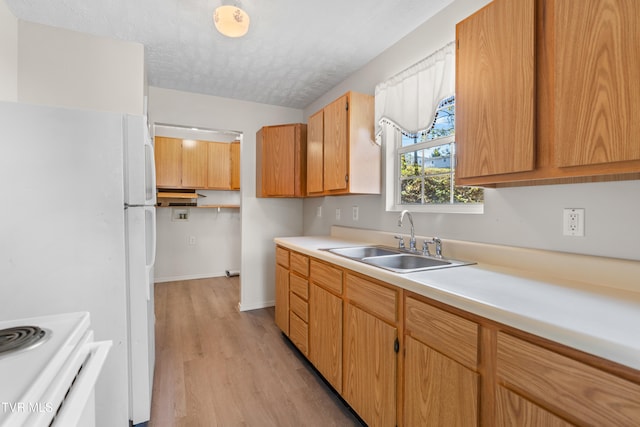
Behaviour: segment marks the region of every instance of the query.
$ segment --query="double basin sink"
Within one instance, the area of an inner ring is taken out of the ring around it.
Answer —
[[[382,246],[360,246],[356,247],[350,247],[326,249],[329,252],[367,264],[392,271],[398,273],[405,273],[454,267],[475,264],[471,262],[434,257],[426,255],[422,255],[418,252],[411,252],[401,249]]]

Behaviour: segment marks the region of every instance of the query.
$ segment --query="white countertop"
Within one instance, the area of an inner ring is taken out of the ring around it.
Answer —
[[[533,273],[480,263],[475,265],[401,274],[391,272],[321,250],[338,247],[359,246],[364,242],[326,236],[276,237],[275,243],[288,248],[338,265],[475,314],[525,331],[591,354],[640,370],[640,293],[545,277]]]

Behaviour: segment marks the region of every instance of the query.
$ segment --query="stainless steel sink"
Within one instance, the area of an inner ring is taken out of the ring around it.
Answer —
[[[364,246],[362,247],[353,247],[341,248],[329,249],[330,252],[343,256],[350,258],[360,259],[364,258],[381,256],[388,255],[394,255],[400,253],[394,249],[381,247],[377,246]]]
[[[421,254],[400,249],[380,246],[361,246],[357,247],[338,248],[326,249],[329,252],[355,260],[370,265],[399,273],[408,273],[412,272],[445,268],[475,264],[471,262],[427,256]]]
[[[372,257],[361,259],[365,263],[388,269],[398,272],[407,272],[425,269],[430,269],[447,266],[452,264],[450,261],[423,256],[407,254],[396,254],[396,255]]]

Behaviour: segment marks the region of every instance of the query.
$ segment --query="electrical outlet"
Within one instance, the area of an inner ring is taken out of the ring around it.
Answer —
[[[563,211],[563,235],[568,236],[581,237],[585,235],[585,209],[581,208],[565,208]]]
[[[353,221],[358,221],[359,217],[359,207],[357,206],[353,206],[352,209],[352,217]]]
[[[317,218],[321,218],[322,216],[322,206],[318,206],[317,209],[316,216]]]
[[[340,208],[336,208],[335,213],[335,218],[336,220],[340,220],[341,218],[341,210]]]

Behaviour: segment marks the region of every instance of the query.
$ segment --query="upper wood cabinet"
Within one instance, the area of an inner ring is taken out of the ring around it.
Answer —
[[[626,0],[495,0],[457,25],[456,118],[457,183],[472,185],[558,183],[640,178],[640,144],[636,141],[640,131],[640,121],[635,118],[640,108],[640,55],[636,54],[640,49],[640,3]]]
[[[381,187],[381,147],[376,144],[374,134],[374,100],[373,96],[352,92],[348,92],[323,108],[309,118],[310,147],[307,152],[308,175],[307,180],[308,184],[307,191],[309,195],[350,194],[379,194]]]
[[[577,166],[640,160],[640,51],[640,2],[625,0],[555,0],[555,120],[556,159],[559,167]]]
[[[239,190],[240,188],[240,151],[240,141],[235,141],[230,144],[231,156],[231,190]]]
[[[211,189],[231,189],[231,144],[211,142],[212,143],[208,143],[208,174],[207,187]]]
[[[307,124],[289,124],[288,125],[266,126],[259,130],[256,135],[256,197],[303,197],[306,193],[306,156]]]
[[[183,139],[157,136],[155,142],[156,184],[157,188],[186,189],[203,189],[222,190],[239,189],[239,178],[236,187],[232,187],[232,175],[235,170],[239,170],[239,150],[234,148],[234,143],[229,143]],[[235,149],[237,152],[235,164],[231,161]]]
[[[180,139],[156,136],[154,145],[155,151],[156,181],[156,186],[160,188],[178,188],[182,186],[182,140]]]
[[[208,143],[204,141],[192,140],[182,140],[182,187],[187,188],[202,189],[207,188],[208,168]]]
[[[322,194],[324,190],[323,181],[323,160],[324,156],[323,147],[324,123],[324,110],[320,110],[308,118],[307,156],[307,195]]]
[[[499,174],[533,170],[534,164],[534,48],[535,0],[496,0],[459,24],[457,28],[456,129],[456,150],[457,154],[456,181],[460,178]]]

